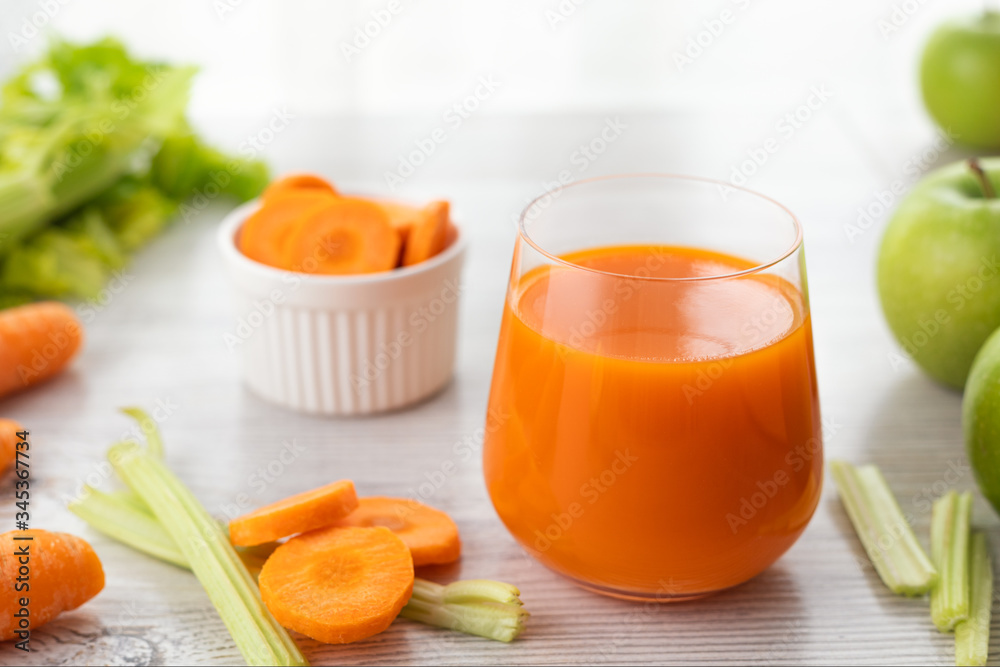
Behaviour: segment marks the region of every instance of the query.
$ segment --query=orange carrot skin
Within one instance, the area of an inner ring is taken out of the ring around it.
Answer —
[[[14,463],[17,443],[21,441],[17,434],[23,431],[23,427],[17,422],[13,420],[0,418],[0,474],[8,468]]]
[[[75,609],[97,595],[104,587],[105,577],[101,562],[90,545],[81,538],[69,534],[33,529],[25,531],[12,531],[0,535],[0,611],[0,642],[18,638],[19,620],[12,615],[23,606],[21,598],[28,599],[30,630],[34,630],[57,617],[62,612]],[[28,562],[26,566],[19,562],[18,550],[29,549]],[[24,577],[24,567],[28,568],[28,581],[18,581],[19,577]],[[15,585],[23,587],[26,583],[28,589],[17,591]],[[30,541],[13,539],[31,537]]]
[[[235,546],[255,546],[293,535],[326,527],[355,510],[359,504],[353,483],[349,480],[342,480],[276,502],[232,520],[229,525],[230,539]]]
[[[60,373],[77,353],[83,341],[83,328],[72,309],[62,303],[49,301],[30,304],[0,311],[0,397],[39,383]]]
[[[413,563],[406,545],[387,528],[334,528],[315,531],[295,537],[278,548],[265,563],[259,578],[262,599],[277,621],[285,627],[325,643],[342,644],[361,640],[386,630],[411,597],[414,580]]]

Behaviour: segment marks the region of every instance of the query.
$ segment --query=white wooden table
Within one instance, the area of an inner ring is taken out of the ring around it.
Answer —
[[[100,476],[104,451],[131,424],[115,410],[123,405],[170,406],[162,425],[170,465],[215,514],[242,492],[260,504],[342,477],[352,478],[362,494],[408,495],[449,460],[458,468],[428,501],[448,511],[460,526],[466,551],[460,564],[434,573],[436,578],[487,577],[517,583],[533,616],[523,637],[510,646],[397,620],[387,632],[356,645],[328,647],[303,639],[303,649],[314,664],[673,663],[734,664],[953,664],[953,639],[934,630],[925,601],[897,598],[857,562],[864,555],[830,484],[811,524],[799,543],[771,569],[742,587],[694,603],[647,607],[586,593],[527,558],[498,521],[486,497],[478,456],[464,462],[455,452],[456,442],[478,446],[514,233],[511,218],[570,162],[576,148],[599,134],[606,116],[471,119],[399,192],[448,197],[470,240],[456,377],[443,393],[410,410],[371,418],[338,420],[301,416],[264,404],[240,386],[238,356],[227,351],[222,337],[232,326],[227,285],[215,247],[214,229],[224,209],[211,207],[191,223],[177,225],[134,260],[127,284],[87,326],[87,346],[71,371],[48,385],[2,402],[0,413],[20,420],[32,431],[35,452],[33,526],[83,534],[96,547],[107,572],[107,587],[94,601],[33,633],[31,659],[4,645],[0,664],[233,664],[242,660],[198,583],[189,573],[132,552],[88,528],[63,508],[88,474]],[[851,242],[843,228],[904,170],[905,162],[931,145],[934,131],[923,121],[857,120],[856,108],[833,101],[779,147],[747,184],[787,204],[804,222],[827,456],[878,463],[924,539],[930,522],[925,497],[952,467],[963,471],[957,487],[975,488],[966,466],[959,420],[960,395],[931,384],[908,362],[894,369],[890,355],[897,352],[880,315],[873,280],[875,252],[885,221],[881,218]],[[649,170],[728,178],[756,137],[768,139],[782,113],[748,116],[735,106],[713,116],[692,112],[658,116],[619,114],[627,129],[582,175]],[[327,174],[345,188],[385,193],[382,175],[435,118],[300,119],[268,149],[276,170],[313,169]],[[973,515],[1000,554],[997,518],[978,494]],[[254,126],[230,122],[214,127],[213,136],[237,140]],[[13,495],[0,491],[0,527],[13,524]],[[289,464],[272,464],[290,441],[303,451]],[[254,472],[270,463],[281,472],[262,485]],[[951,150],[938,163],[960,156]]]

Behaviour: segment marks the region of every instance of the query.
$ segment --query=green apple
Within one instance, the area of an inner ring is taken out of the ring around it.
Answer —
[[[895,212],[886,230],[879,253],[877,273],[879,295],[886,319],[898,342],[920,367],[936,380],[952,387],[962,388],[976,354],[987,337],[1000,326],[1000,200],[996,196],[1000,178],[1000,157],[954,163],[931,173],[910,192]]]
[[[920,75],[924,102],[930,114],[939,125],[953,135],[958,142],[972,146],[1000,148],[1000,14],[989,10],[969,19],[952,21],[941,26],[933,34],[924,50]]]
[[[1000,329],[988,338],[976,357],[967,384],[962,406],[962,421],[968,458],[981,492],[1000,513]]]

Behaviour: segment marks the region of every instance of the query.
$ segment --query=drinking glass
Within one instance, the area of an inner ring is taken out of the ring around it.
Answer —
[[[531,203],[521,216],[491,386],[484,449],[484,478],[497,513],[521,546],[548,567],[593,591],[620,597],[668,601],[699,597],[746,582],[776,561],[799,538],[817,507],[822,481],[822,439],[801,228],[793,214],[774,200],[747,190],[704,179],[653,174],[591,178],[548,192]]]

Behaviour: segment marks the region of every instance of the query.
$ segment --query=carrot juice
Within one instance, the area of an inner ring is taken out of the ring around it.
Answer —
[[[505,306],[489,404],[491,415],[484,446],[484,473],[497,514],[523,546],[546,565],[590,588],[625,596],[671,598],[695,597],[742,583],[770,566],[801,534],[817,506],[822,480],[821,432],[808,307],[800,290],[784,278],[752,272],[753,262],[706,250],[667,246],[621,246],[592,249],[562,256],[561,263],[540,266],[512,279]]]

